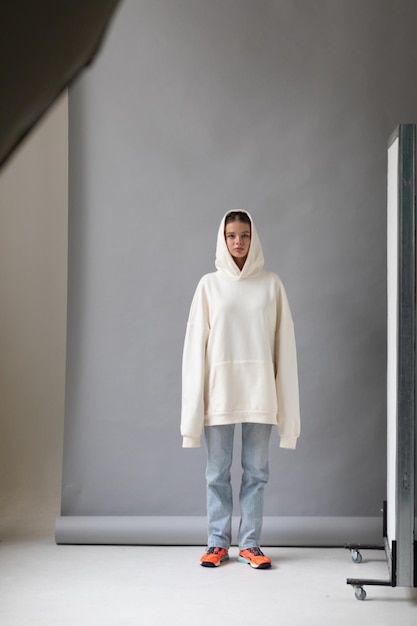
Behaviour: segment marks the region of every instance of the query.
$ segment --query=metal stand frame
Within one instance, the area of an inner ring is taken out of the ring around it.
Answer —
[[[353,562],[359,564],[362,562],[362,555],[360,550],[385,550],[387,564],[389,575],[389,579],[373,579],[347,578],[346,583],[354,588],[355,596],[358,600],[365,600],[366,596],[366,592],[363,587],[364,585],[397,587],[397,548],[396,541],[392,541],[392,548],[390,548],[387,536],[387,504],[384,500],[383,507],[383,545],[363,544],[346,544],[345,548],[351,551],[351,557]]]

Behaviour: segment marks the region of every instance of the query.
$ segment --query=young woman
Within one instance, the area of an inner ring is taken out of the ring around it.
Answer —
[[[242,424],[242,477],[239,496],[241,518],[238,532],[239,560],[257,569],[268,569],[272,562],[260,549],[263,508],[263,492],[269,476],[268,449],[272,424],[278,427],[281,448],[295,449],[300,430],[297,365],[293,323],[284,288],[278,276],[263,269],[264,259],[260,241],[250,214],[245,211],[232,211],[223,216],[218,233],[216,257],[216,272],[203,276],[198,285],[191,306],[184,345],[181,431],[184,447],[200,447],[203,428],[207,452],[207,490],[208,548],[200,560],[202,566],[215,567],[227,560],[231,541],[232,504],[231,469],[235,424]]]

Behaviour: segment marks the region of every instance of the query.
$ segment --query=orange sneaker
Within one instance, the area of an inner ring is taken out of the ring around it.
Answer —
[[[271,559],[266,556],[262,552],[259,547],[254,547],[239,551],[238,561],[244,563],[249,564],[252,568],[259,569],[267,569],[271,567]]]
[[[209,547],[200,560],[200,565],[207,567],[217,567],[223,562],[229,559],[228,551],[224,548],[220,547]]]

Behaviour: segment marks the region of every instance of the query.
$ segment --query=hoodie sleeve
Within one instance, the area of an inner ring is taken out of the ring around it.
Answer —
[[[277,423],[280,436],[280,448],[295,449],[300,432],[300,419],[297,362],[294,326],[286,294],[284,288],[281,283],[278,295],[277,325],[275,343],[275,360],[277,400],[278,406]]]
[[[183,353],[182,370],[182,400],[181,423],[181,434],[183,438],[183,448],[201,447],[201,437],[204,421],[204,399],[205,365],[206,348],[209,330],[208,308],[201,280],[193,297],[187,325]]]

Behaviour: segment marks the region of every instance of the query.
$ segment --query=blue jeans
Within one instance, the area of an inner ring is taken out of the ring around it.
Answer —
[[[229,425],[205,426],[205,438],[207,453],[207,467],[206,472],[207,490],[208,546],[230,548],[231,541],[233,501],[230,470],[232,464],[235,423]],[[242,423],[242,450],[241,461],[243,470],[239,497],[241,517],[238,533],[238,545],[241,550],[260,545],[263,513],[263,491],[269,477],[268,452],[269,442],[272,426],[268,424]]]

